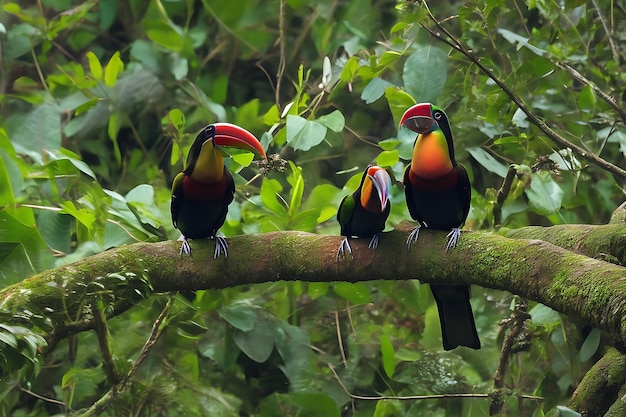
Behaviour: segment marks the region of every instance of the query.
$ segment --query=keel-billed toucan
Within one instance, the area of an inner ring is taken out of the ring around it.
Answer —
[[[217,231],[224,223],[229,205],[233,200],[235,189],[233,177],[224,165],[223,147],[233,147],[252,152],[266,159],[265,151],[256,137],[243,128],[227,123],[214,123],[203,128],[196,138],[189,151],[185,169],[175,177],[172,186],[171,213],[173,225],[181,231],[183,244],[181,248],[181,253],[191,254],[191,250],[187,239],[215,238],[216,242],[214,257],[222,255],[227,256],[227,243],[224,237],[216,236]]]
[[[419,225],[411,232],[407,240],[407,248],[417,241],[421,226],[433,229],[449,231],[446,251],[456,247],[460,236],[460,227],[467,218],[470,206],[471,188],[468,175],[463,165],[455,163],[453,141],[448,119],[443,110],[429,103],[420,103],[409,108],[402,116],[400,126],[404,126],[418,134],[414,146],[412,160],[405,170],[403,181],[405,189],[406,202],[411,216]],[[470,303],[470,287],[466,285],[452,285],[430,284],[438,308],[444,349],[449,350],[461,345],[476,349],[480,349],[480,342],[477,332]]]
[[[352,194],[345,197],[340,204],[337,215],[341,228],[341,234],[345,237],[340,246],[337,253],[337,258],[346,256],[346,251],[352,256],[352,251],[348,239],[353,236],[360,237],[371,237],[369,247],[374,250],[378,245],[379,234],[384,230],[386,220],[389,215],[391,207],[389,200],[389,192],[391,185],[391,178],[386,170],[376,165],[369,165],[364,172],[358,189]]]

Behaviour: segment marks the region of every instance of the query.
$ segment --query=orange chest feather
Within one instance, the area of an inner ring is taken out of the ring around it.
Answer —
[[[449,154],[447,142],[443,133],[439,129],[428,134],[420,135],[417,140],[414,147],[411,170],[417,176],[426,179],[432,180],[441,178],[447,175],[454,169]]]

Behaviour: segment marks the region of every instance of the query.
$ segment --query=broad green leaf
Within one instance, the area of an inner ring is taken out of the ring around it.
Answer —
[[[46,103],[35,107],[30,112],[22,114],[15,114],[11,117],[6,119],[5,124],[7,134],[13,145],[18,153],[28,155],[40,164],[44,163],[42,156],[42,150],[48,150],[55,151],[61,147],[61,110],[54,105]]]
[[[0,149],[0,206],[12,205],[14,201],[14,196],[11,178],[9,171],[10,168],[4,164],[9,164],[15,166],[16,164],[4,150],[5,149]],[[21,181],[22,177],[18,167],[17,171],[14,170],[13,175],[18,174],[14,180],[20,179]]]
[[[93,51],[89,51],[86,55],[91,73],[96,80],[103,80],[103,69],[99,59]]]
[[[338,133],[342,132],[345,125],[345,119],[342,113],[338,110],[334,110],[334,111],[326,115],[320,117],[316,119],[316,123],[317,122],[325,126],[331,130]]]
[[[529,205],[532,210],[541,215],[546,215],[556,213],[561,207],[563,196],[563,191],[557,183],[552,178],[547,172],[532,173],[530,188],[526,189],[525,192],[529,200]]]
[[[399,139],[391,138],[393,139],[389,139],[383,140],[378,142],[378,145],[385,151],[390,151],[396,149],[400,144],[401,143]]]
[[[595,110],[596,104],[596,97],[595,93],[593,89],[590,85],[585,85],[579,94],[577,102],[579,109],[583,111],[587,111],[591,112]]]
[[[503,178],[505,178],[508,170],[507,166],[498,161],[486,151],[479,147],[471,147],[466,149],[474,159],[481,165],[490,172],[494,173]]]
[[[333,398],[323,393],[311,392],[305,392],[301,393],[294,393],[289,395],[296,405],[310,412],[305,415],[313,415],[329,417],[339,417],[341,414]]]
[[[265,177],[263,180],[260,191],[260,196],[263,203],[266,208],[279,215],[287,215],[287,211],[286,202],[280,198],[280,192],[284,189],[278,180]]]
[[[327,129],[324,125],[314,121],[309,121],[299,116],[293,115],[287,115],[286,129],[287,133],[287,141],[294,150],[301,150],[306,151],[319,144],[323,141],[326,135]]]
[[[408,57],[404,66],[403,75],[404,89],[418,102],[437,102],[441,95],[447,78],[447,54],[441,49],[432,45],[428,45],[418,49]]]
[[[167,49],[177,52],[182,50],[184,45],[184,39],[178,31],[171,26],[166,20],[145,19],[141,22],[149,39]]]
[[[540,325],[548,325],[553,326],[561,321],[559,314],[554,310],[549,307],[542,304],[536,304],[529,312],[534,323]]]
[[[579,358],[581,362],[585,362],[591,358],[597,351],[600,344],[602,333],[598,328],[593,328],[587,336],[580,349],[579,354]]]
[[[388,87],[385,91],[385,97],[387,98],[388,104],[394,120],[395,126],[399,126],[400,121],[405,111],[410,107],[416,103],[416,99],[406,92],[402,90],[397,87]]]
[[[395,371],[395,364],[396,366],[395,358],[395,351],[388,335],[386,334],[382,334],[380,339],[382,360],[383,364],[383,368],[386,374],[390,378],[392,378]]]
[[[71,244],[72,232],[72,216],[49,210],[39,210],[37,217],[37,224],[39,232],[48,245],[55,250],[68,255],[72,250]]]
[[[116,51],[111,57],[105,68],[104,73],[104,81],[107,86],[111,88],[115,86],[119,75],[123,72],[124,68],[124,64],[120,57],[120,52]]]
[[[379,154],[376,159],[376,165],[383,167],[390,167],[396,164],[399,160],[399,154],[398,150],[394,150],[388,151],[384,151]]]
[[[51,267],[54,262],[51,251],[37,230],[35,220],[32,209],[26,207],[12,208],[7,206],[0,210],[0,284],[4,286],[17,282],[23,278]]]
[[[310,282],[308,285],[308,295],[314,300],[327,294],[329,289],[329,283],[325,282]]]
[[[376,101],[384,95],[387,88],[393,86],[393,84],[389,82],[378,77],[376,77],[371,80],[363,90],[360,97],[366,104],[370,104]]]
[[[278,323],[265,316],[260,316],[251,330],[247,331],[236,330],[233,335],[233,339],[236,345],[240,348],[242,352],[255,361],[259,363],[265,362],[270,356],[274,348],[274,335],[277,324]]]
[[[218,310],[218,314],[227,322],[235,328],[245,332],[246,331],[250,331],[254,326],[258,317],[258,310],[249,304],[239,303],[223,307]]]
[[[354,304],[362,304],[367,303],[371,301],[371,296],[369,288],[363,283],[338,282],[333,285],[333,291],[338,295]]]

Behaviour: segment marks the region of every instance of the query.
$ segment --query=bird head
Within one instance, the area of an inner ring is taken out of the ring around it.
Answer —
[[[253,134],[246,130],[233,124],[227,123],[214,123],[203,128],[196,138],[188,154],[187,165],[184,172],[199,181],[208,183],[218,181],[223,177],[224,163],[223,164],[224,153],[228,153],[225,148],[233,148],[251,152],[262,157],[267,160],[265,152],[261,144]]]
[[[401,119],[400,124],[419,134],[415,143],[414,148],[411,169],[417,176],[432,179],[437,178],[450,172],[455,165],[453,141],[448,118],[442,109],[430,103],[419,103],[406,110]]]
[[[361,206],[372,211],[377,210],[384,211],[389,201],[389,194],[391,186],[391,179],[389,174],[384,168],[374,165],[369,165],[365,170],[361,186]],[[377,201],[372,198],[375,194]]]

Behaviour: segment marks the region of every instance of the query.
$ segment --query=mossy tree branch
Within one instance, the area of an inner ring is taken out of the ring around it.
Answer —
[[[110,250],[67,266],[46,271],[0,292],[1,320],[37,327],[53,343],[75,332],[95,327],[90,305],[95,300],[110,306],[106,312],[109,317],[118,314],[138,301],[138,294],[145,296],[158,292],[215,289],[280,280],[327,281],[403,280],[416,279],[425,282],[462,282],[490,288],[507,290],[523,297],[543,303],[579,321],[602,329],[618,349],[625,351],[626,344],[626,269],[617,265],[574,253],[541,240],[513,239],[486,232],[465,232],[458,248],[446,253],[444,247],[445,233],[425,230],[421,233],[419,241],[408,254],[404,243],[411,226],[405,224],[382,236],[379,248],[374,254],[367,247],[367,239],[353,241],[354,260],[336,262],[336,251],[342,238],[298,232],[278,232],[229,238],[229,258],[212,259],[213,241],[192,241],[193,256],[180,259],[179,242],[141,243]],[[617,225],[601,226],[571,225],[566,228],[544,228],[544,231],[562,229],[561,242],[580,242],[596,233],[611,241],[606,232],[622,240],[626,227]],[[26,308],[47,310],[46,319],[39,321],[27,320],[19,313]]]

